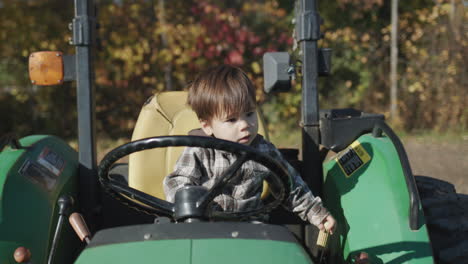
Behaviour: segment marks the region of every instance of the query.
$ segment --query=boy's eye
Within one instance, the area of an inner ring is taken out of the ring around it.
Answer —
[[[226,122],[230,122],[231,123],[236,122],[237,119],[235,118],[228,118],[226,121]]]
[[[250,111],[252,112],[248,112],[247,115],[248,117],[252,117],[250,116],[254,115],[254,111]]]

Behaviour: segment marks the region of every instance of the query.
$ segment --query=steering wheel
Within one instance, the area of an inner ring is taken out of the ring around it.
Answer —
[[[193,218],[224,219],[244,219],[256,215],[266,214],[275,208],[285,200],[290,191],[290,177],[286,169],[275,160],[251,147],[220,139],[198,136],[165,136],[141,139],[122,145],[109,152],[100,163],[98,169],[98,176],[103,189],[107,191],[116,199],[140,211],[157,216],[167,216],[177,221],[182,219]],[[128,186],[128,184],[109,175],[109,169],[115,162],[123,157],[136,152],[149,149],[176,146],[183,146],[209,148],[227,151],[237,155],[237,159],[223,174],[210,190],[200,186],[186,186],[177,191],[174,203],[165,201]],[[208,205],[221,191],[226,184],[232,180],[243,164],[250,160],[254,161],[264,166],[272,172],[265,179],[269,184],[271,194],[261,207],[250,211],[232,212],[224,212],[212,210]]]

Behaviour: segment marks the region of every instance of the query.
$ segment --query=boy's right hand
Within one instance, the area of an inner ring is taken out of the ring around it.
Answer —
[[[337,225],[336,221],[333,217],[332,215],[328,215],[322,222],[323,223],[320,223],[318,227],[320,230],[324,230],[332,235],[335,230]]]

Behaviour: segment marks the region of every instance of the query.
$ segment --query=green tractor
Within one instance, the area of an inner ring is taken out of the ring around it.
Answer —
[[[77,80],[79,152],[59,138],[47,135],[33,135],[18,139],[14,134],[4,135],[0,141],[0,257],[2,263],[201,263],[399,263],[468,263],[467,222],[460,200],[451,184],[427,177],[414,177],[404,149],[399,139],[379,114],[368,114],[352,109],[318,110],[318,76],[330,73],[330,50],[318,48],[317,42],[320,38],[320,18],[315,0],[298,0],[296,4],[296,40],[301,50],[302,94],[302,159],[298,158],[298,149],[281,149],[282,153],[300,172],[315,194],[322,197],[326,206],[338,220],[338,229],[330,237],[279,207],[289,191],[289,174],[277,161],[246,146],[211,138],[187,136],[187,132],[198,125],[195,114],[185,105],[186,92],[166,92],[155,95],[143,105],[131,141],[109,152],[97,167],[95,146],[93,69],[92,62],[95,39],[93,4],[91,0],[75,0],[75,17],[72,24],[72,42],[76,47],[76,55],[64,55],[59,52],[37,52],[30,55],[30,78],[35,85],[51,85],[70,80]],[[194,186],[183,189],[177,193],[175,203],[165,202],[162,190],[162,178],[170,172],[184,145],[219,149],[235,153],[242,161],[255,160],[274,172],[265,185],[273,195],[265,195],[264,206],[254,211],[231,213],[211,211],[207,205],[233,175],[238,167],[232,166],[221,181],[208,191]],[[265,91],[287,91],[294,71],[289,54],[281,52],[264,54]],[[266,223],[245,220],[253,216],[270,213],[270,221]],[[268,136],[265,125],[261,124],[259,133]],[[336,153],[324,162],[324,152]],[[118,161],[130,154],[128,164]]]

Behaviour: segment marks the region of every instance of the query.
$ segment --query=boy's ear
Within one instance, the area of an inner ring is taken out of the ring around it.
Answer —
[[[206,135],[211,136],[213,133],[211,126],[209,122],[205,120],[200,120],[201,127],[203,131]]]

